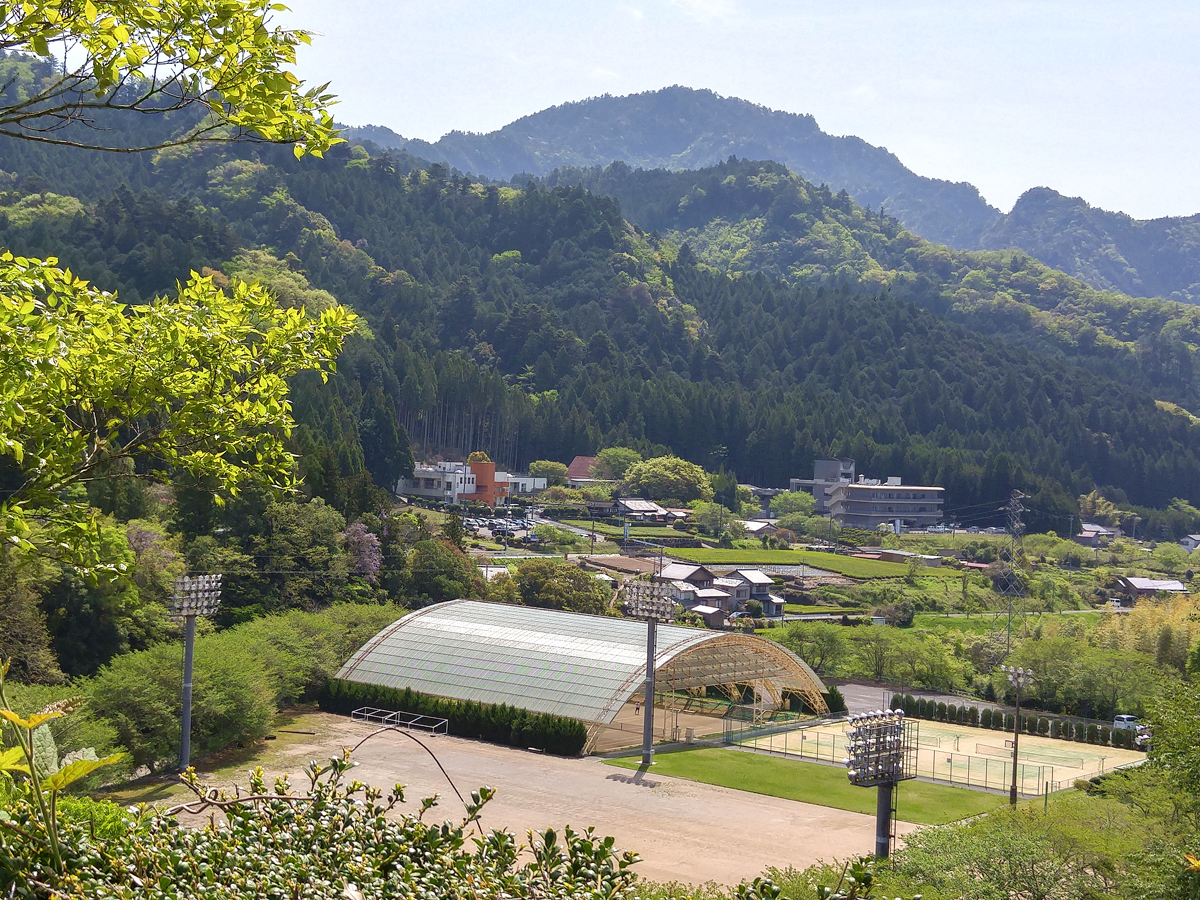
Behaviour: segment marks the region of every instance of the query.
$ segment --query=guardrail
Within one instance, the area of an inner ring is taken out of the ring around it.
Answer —
[[[393,727],[406,730],[419,731],[431,734],[448,734],[448,719],[439,718],[412,713],[380,709],[372,707],[362,707],[351,712],[352,720],[362,721],[387,727]]]

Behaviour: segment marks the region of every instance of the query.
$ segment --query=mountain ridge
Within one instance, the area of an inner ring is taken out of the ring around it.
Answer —
[[[1045,187],[1030,188],[1006,214],[988,204],[973,185],[916,175],[886,148],[873,146],[859,137],[827,135],[811,115],[773,110],[750,101],[678,86],[619,97],[607,95],[564,104],[530,114],[488,134],[452,130],[435,142],[406,138],[383,126],[348,127],[346,136],[371,141],[382,148],[403,149],[419,157],[494,180],[544,176],[561,167],[587,168],[621,161],[636,169],[700,169],[735,157],[779,162],[811,183],[846,191],[862,207],[886,212],[922,238],[960,250],[1021,250],[1097,289],[1118,291],[1136,297],[1161,297],[1200,304],[1200,215],[1139,220],[1120,212],[1110,212]]]
[[[524,116],[489,134],[451,131],[436,142],[405,138],[379,126],[347,129],[347,136],[367,139],[494,180],[508,180],[516,174],[544,175],[561,166],[605,165],[618,159],[636,168],[701,168],[735,156],[780,161],[810,182],[848,191],[861,205],[885,209],[921,235],[943,244],[971,243],[998,214],[969,183],[927,178],[911,172],[893,153],[854,136],[835,136],[822,131],[813,116],[774,110],[745,100],[677,85],[621,97],[607,95],[564,104]],[[571,126],[578,143],[563,147],[563,126]],[[723,118],[720,129],[705,129],[704,125]],[[669,119],[676,130],[666,128]]]

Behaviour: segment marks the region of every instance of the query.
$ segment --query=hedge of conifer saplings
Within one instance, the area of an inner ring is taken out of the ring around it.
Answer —
[[[318,698],[321,709],[347,715],[360,708],[369,707],[406,712],[446,719],[451,734],[507,745],[543,750],[556,755],[571,756],[581,752],[587,740],[587,728],[577,720],[551,714],[531,712],[505,704],[491,705],[469,700],[456,700],[431,696],[407,688],[401,689],[330,679]]]
[[[1016,721],[1014,714],[989,707],[963,706],[930,700],[908,694],[896,694],[892,699],[890,708],[903,711],[909,716],[935,721],[945,721],[993,730],[1013,731]],[[1067,719],[1021,715],[1020,729],[1022,733],[1064,740],[1124,748],[1131,747],[1131,737],[1128,731],[1101,724],[1077,722]]]

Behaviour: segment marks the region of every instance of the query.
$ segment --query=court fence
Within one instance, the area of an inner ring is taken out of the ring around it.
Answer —
[[[931,735],[921,736],[918,732],[917,777],[957,786],[1008,792],[1012,783],[1012,746],[1009,740],[1002,744],[978,744],[976,755],[958,751],[959,738]],[[837,726],[839,721],[758,728],[738,727],[739,723],[726,723],[723,743],[774,755],[843,765],[846,757],[846,735],[828,732],[829,725]],[[1016,775],[1018,794],[1028,797],[1070,788],[1076,780],[1126,766],[1105,767],[1102,757],[1098,772],[1083,773],[1085,760],[1076,754],[1038,747],[1021,749]]]

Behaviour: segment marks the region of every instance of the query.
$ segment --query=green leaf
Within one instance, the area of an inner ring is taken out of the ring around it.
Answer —
[[[0,709],[0,716],[17,727],[29,730],[34,728],[46,721],[53,719],[62,717],[62,712],[39,713],[31,715],[28,719],[24,719],[9,709]]]
[[[99,760],[76,760],[43,780],[42,784],[44,788],[54,791],[60,791],[74,782],[99,769],[119,762],[126,754],[118,753]]]

